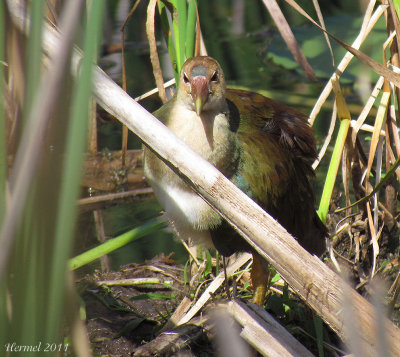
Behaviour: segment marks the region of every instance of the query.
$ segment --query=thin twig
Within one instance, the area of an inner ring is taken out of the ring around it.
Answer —
[[[354,56],[354,55],[349,52],[348,51],[339,64],[335,72],[327,83],[325,87],[321,93],[309,117],[309,121],[312,126],[323,104],[326,100],[332,90],[332,79],[344,72],[346,68]],[[384,5],[380,5],[375,11],[374,13],[368,21],[368,25],[367,25],[364,30],[363,26],[359,34],[356,39],[352,44],[352,47],[358,49],[366,38],[370,31],[374,28],[375,24],[388,6]]]
[[[122,88],[127,91],[126,68],[125,53],[125,38],[124,31],[127,24],[130,19],[138,6],[141,0],[137,0],[132,8],[129,13],[120,29],[121,35],[121,45],[122,67]],[[126,156],[128,141],[128,128],[123,124],[122,142],[122,146],[121,151],[122,149],[121,162],[122,168],[124,168],[126,163]]]
[[[78,200],[78,205],[81,211],[88,211],[98,209],[103,209],[115,205],[122,203],[136,200],[149,197],[153,195],[153,189],[149,187],[147,188],[136,189],[130,191],[113,193],[91,197],[83,198]]]
[[[159,92],[159,89],[157,88],[155,88],[135,98],[135,101],[139,102],[140,101],[154,94]],[[172,79],[164,83],[164,88],[167,88],[175,84],[175,78]]]
[[[210,293],[214,293],[221,285],[224,280],[225,275],[222,271],[212,282],[207,288],[196,303],[192,307],[187,313],[177,324],[183,324],[191,320],[204,305],[208,301],[211,296]],[[232,274],[249,260],[251,259],[251,254],[245,253],[238,258],[234,263],[227,267],[227,276],[231,276]]]
[[[164,281],[158,278],[150,277],[152,278],[129,278],[125,279],[107,280],[98,281],[97,283],[98,285],[115,286],[129,286],[146,285],[150,284],[152,285],[157,284],[161,284],[165,287],[168,288],[171,283],[172,285],[172,281],[168,280]]]

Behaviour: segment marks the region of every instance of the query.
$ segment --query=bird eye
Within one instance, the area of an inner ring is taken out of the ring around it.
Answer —
[[[183,76],[184,83],[187,83],[185,84],[189,83],[189,80],[187,75],[184,71]]]
[[[213,82],[217,82],[218,80],[218,73],[216,70],[211,78],[212,83]]]

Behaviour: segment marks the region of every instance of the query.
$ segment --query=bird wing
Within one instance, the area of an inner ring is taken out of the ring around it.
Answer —
[[[324,250],[322,240],[318,238],[326,234],[325,228],[315,213],[315,200],[310,180],[314,175],[311,164],[316,155],[314,135],[306,120],[305,115],[259,94],[241,90],[228,90],[226,95],[233,122],[237,122],[237,115],[240,115],[240,123],[237,130],[237,134],[241,145],[242,157],[235,183],[284,226],[305,248],[314,253],[319,253]]]

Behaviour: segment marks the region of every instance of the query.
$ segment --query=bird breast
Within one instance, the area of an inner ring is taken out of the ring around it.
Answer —
[[[145,149],[145,173],[154,189],[157,198],[165,209],[167,218],[171,221],[172,225],[180,236],[186,240],[189,236],[195,241],[209,246],[211,242],[209,236],[208,229],[218,226],[221,222],[221,216],[199,196],[165,164],[149,150]],[[230,178],[234,175],[238,165],[239,157],[238,142],[236,136],[229,128],[227,115],[220,113],[214,116],[204,115],[200,118],[193,111],[180,109],[179,113],[172,113],[171,117],[180,120],[169,120],[166,124],[174,133],[194,150],[217,168],[225,175]],[[211,126],[205,128],[204,123]]]

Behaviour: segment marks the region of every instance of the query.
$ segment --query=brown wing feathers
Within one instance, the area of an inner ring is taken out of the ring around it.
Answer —
[[[305,115],[295,110],[255,93],[237,90],[227,90],[227,98],[237,106],[241,119],[238,135],[242,145],[244,159],[241,168],[241,175],[248,181],[253,193],[253,199],[280,222],[291,234],[295,236],[304,247],[314,253],[321,254],[324,249],[324,241],[323,237],[326,233],[325,229],[316,214],[314,206],[315,202],[312,188],[309,179],[315,175],[310,164],[316,156],[315,141],[312,130],[308,124]]]

